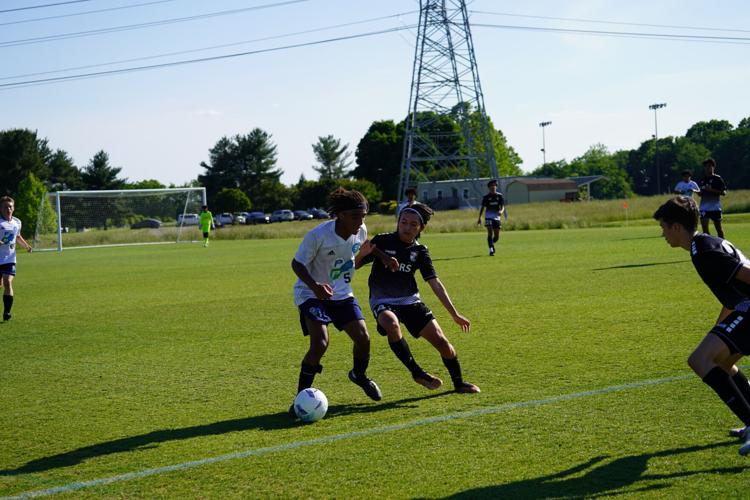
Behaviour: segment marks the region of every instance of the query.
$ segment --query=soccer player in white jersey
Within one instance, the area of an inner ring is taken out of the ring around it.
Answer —
[[[750,354],[750,263],[742,253],[727,240],[697,231],[699,212],[695,202],[690,198],[678,196],[661,205],[653,216],[660,224],[663,236],[670,246],[681,248],[690,252],[693,265],[701,278],[722,305],[715,325],[706,335],[688,358],[688,364],[693,370],[720,398],[744,424],[743,428],[730,430],[730,435],[740,437],[744,442],[738,453],[742,455],[750,454],[750,382],[736,365],[743,356]]]
[[[28,252],[32,252],[32,246],[28,244],[21,234],[22,222],[17,218],[13,216],[14,208],[14,201],[10,196],[5,196],[0,199],[0,274],[2,279],[3,293],[3,320],[6,321],[10,320],[12,316],[11,311],[13,305],[14,295],[12,284],[16,271],[16,244],[20,243]]]
[[[297,392],[312,386],[315,375],[322,372],[321,360],[329,344],[328,324],[332,323],[338,330],[344,330],[353,342],[353,367],[348,376],[351,381],[361,387],[367,396],[376,401],[382,398],[380,388],[366,375],[370,354],[370,339],[361,309],[353,293],[351,285],[354,273],[354,258],[367,238],[367,231],[364,220],[368,210],[367,199],[358,191],[339,188],[329,195],[330,207],[329,211],[336,218],[321,224],[306,234],[292,261],[292,268],[298,279],[294,286],[294,299],[299,311],[301,328],[304,335],[309,336],[310,346],[301,363]],[[395,269],[395,259],[391,262],[384,254],[380,254],[384,263]],[[290,416],[294,417],[293,406],[289,410]]]
[[[475,385],[464,381],[456,350],[446,337],[432,312],[422,301],[416,283],[414,274],[418,271],[462,331],[469,332],[471,322],[457,311],[441,281],[437,277],[428,249],[417,240],[432,214],[432,210],[423,203],[402,209],[397,232],[380,234],[364,244],[356,259],[355,268],[373,261],[373,251],[378,250],[397,260],[399,266],[395,272],[391,272],[379,263],[374,263],[369,277],[370,305],[376,320],[378,332],[388,338],[390,348],[396,356],[409,370],[415,382],[431,390],[437,389],[442,385],[442,381],[423,370],[414,359],[401,330],[401,322],[414,338],[423,337],[439,352],[452,380],[455,391],[461,393],[479,393],[480,389]]]

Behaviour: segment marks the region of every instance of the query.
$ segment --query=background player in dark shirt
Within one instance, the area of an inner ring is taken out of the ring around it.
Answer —
[[[700,179],[699,184],[700,189],[699,196],[701,197],[700,206],[700,219],[703,232],[709,235],[709,219],[714,221],[717,234],[720,238],[724,238],[724,234],[722,226],[722,210],[720,200],[720,196],[726,195],[726,185],[723,179],[719,175],[715,174],[716,163],[714,159],[709,158],[703,161],[704,173],[704,177]]]
[[[679,247],[689,251],[696,271],[722,305],[716,324],[689,356],[688,364],[699,377],[714,390],[717,394],[745,425],[743,429],[734,429],[730,434],[739,436],[745,442],[738,452],[743,455],[750,453],[750,385],[744,374],[737,368],[736,363],[744,356],[750,354],[750,264],[742,253],[726,240],[697,232],[698,209],[693,199],[679,196],[669,200],[654,213],[654,217],[660,224],[664,238],[673,247]]]
[[[495,251],[494,244],[498,242],[501,226],[501,215],[505,209],[504,204],[504,198],[502,194],[497,192],[497,181],[493,179],[488,182],[487,186],[490,192],[484,196],[482,200],[477,224],[481,224],[483,211],[485,215],[484,224],[487,230],[487,241],[489,249],[489,255],[494,257]]]
[[[401,322],[415,338],[423,337],[438,350],[449,373],[456,391],[462,393],[477,393],[481,390],[475,385],[464,381],[455,348],[448,340],[430,310],[421,300],[414,276],[417,269],[461,330],[467,332],[470,328],[470,321],[456,310],[445,288],[436,275],[427,247],[418,242],[417,238],[432,215],[432,210],[424,204],[416,204],[401,211],[397,232],[380,234],[362,246],[355,262],[356,268],[373,261],[373,250],[377,249],[384,254],[397,260],[400,266],[393,273],[380,262],[374,262],[369,279],[370,305],[377,322],[378,332],[388,337],[390,347],[399,360],[409,369],[415,381],[429,389],[436,389],[442,385],[442,381],[426,372],[417,364],[401,331]]]

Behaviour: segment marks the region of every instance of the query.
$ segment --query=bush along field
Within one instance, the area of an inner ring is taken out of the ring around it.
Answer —
[[[575,498],[626,495],[646,498],[745,497],[750,461],[736,454],[740,444],[726,433],[740,423],[706,386],[689,371],[685,359],[717,317],[720,307],[693,270],[687,252],[667,246],[655,221],[627,226],[503,232],[496,257],[487,257],[485,237],[473,225],[470,232],[425,231],[421,240],[429,246],[439,275],[460,312],[472,320],[471,332],[462,333],[423,282],[422,295],[458,352],[466,379],[482,388],[481,395],[455,394],[446,386],[433,392],[415,383],[378,333],[367,307],[367,267],[353,278],[373,341],[369,374],[383,389],[383,401],[373,403],[346,377],[351,365],[351,340],[333,328],[323,370],[313,384],[327,395],[330,409],[323,420],[307,425],[291,421],[285,413],[295,394],[300,361],[306,349],[291,292],[294,277],[289,265],[300,238],[222,240],[221,236],[206,249],[199,245],[158,245],[26,254],[19,256],[13,320],[0,324],[0,497],[60,494],[65,498],[137,497],[162,498]],[[447,381],[447,373],[436,351],[423,340],[408,338],[415,358],[425,369]],[[741,248],[750,249],[750,222],[729,214],[725,235]],[[510,218],[528,216],[514,206]]]

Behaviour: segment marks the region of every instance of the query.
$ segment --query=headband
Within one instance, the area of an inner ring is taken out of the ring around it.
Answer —
[[[422,216],[417,210],[410,207],[405,207],[407,208],[402,209],[401,213],[406,212],[408,211],[417,215],[422,225],[426,225],[426,224]]]

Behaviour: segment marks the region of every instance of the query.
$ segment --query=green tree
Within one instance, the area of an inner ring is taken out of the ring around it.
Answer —
[[[717,145],[728,137],[733,128],[730,122],[723,120],[719,120],[713,119],[713,120],[697,122],[687,130],[685,137],[695,143],[700,144],[707,148],[709,151],[713,151]]]
[[[340,140],[335,138],[332,134],[324,137],[318,137],[318,142],[312,145],[313,152],[319,165],[311,167],[319,174],[319,180],[326,180],[330,179],[335,180],[344,179],[349,176],[348,170],[351,164],[349,160],[350,152],[347,150],[349,145],[342,145]]]
[[[277,180],[271,179],[263,179],[258,189],[258,195],[251,199],[253,203],[253,207],[258,210],[266,212],[270,212],[277,209],[288,208],[294,206],[294,189],[288,187]]]
[[[125,189],[163,189],[167,187],[157,180],[153,179],[147,179],[145,180],[137,181],[128,183],[122,187]]]
[[[49,176],[47,163],[51,153],[47,140],[38,138],[36,132],[26,129],[11,129],[0,132],[0,194],[11,195],[17,191],[19,183],[30,173],[35,175],[39,179],[45,179]]]
[[[24,238],[31,239],[34,237],[38,223],[42,223],[42,230],[47,233],[56,231],[56,218],[47,194],[47,188],[34,174],[30,173],[18,184],[18,192],[15,198],[15,215],[23,222],[22,229],[22,234]],[[39,217],[40,207],[42,211],[42,218],[39,222]]]
[[[352,170],[352,177],[369,180],[381,188],[385,199],[391,199],[395,200],[398,196],[398,187],[403,149],[404,131],[404,121],[397,125],[391,120],[373,122],[358,144],[355,154],[357,166]]]
[[[207,171],[198,177],[199,183],[206,187],[207,195],[211,203],[216,194],[224,188],[237,188],[245,192],[248,197],[256,202],[256,206],[263,206],[262,200],[269,198],[264,191],[265,187],[273,186],[276,194],[280,194],[279,181],[283,171],[276,168],[277,156],[276,147],[271,140],[271,135],[259,128],[255,128],[248,135],[236,135],[232,138],[222,137],[209,152],[209,163],[201,162],[201,166]]]
[[[223,188],[214,198],[212,206],[216,212],[232,212],[249,211],[252,207],[251,201],[244,192],[237,188]]]
[[[123,188],[128,179],[120,179],[118,176],[122,169],[121,167],[112,167],[109,163],[109,156],[105,151],[101,150],[93,156],[88,165],[82,170],[81,177],[86,190],[114,190]]]
[[[80,190],[84,189],[84,186],[80,171],[75,165],[71,157],[65,151],[58,149],[51,156],[48,162],[49,174],[45,182],[49,191]]]

